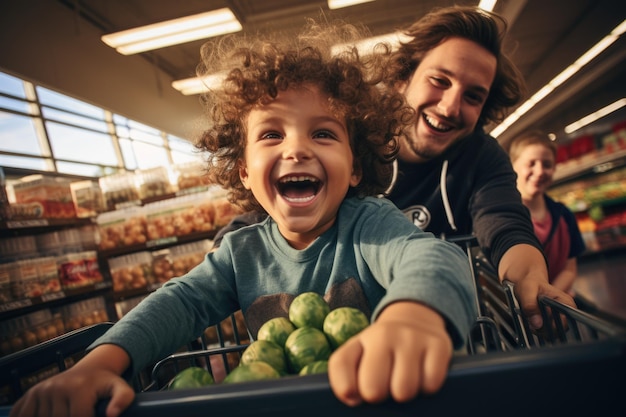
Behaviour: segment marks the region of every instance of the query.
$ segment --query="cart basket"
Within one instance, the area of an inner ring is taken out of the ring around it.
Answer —
[[[409,403],[401,404],[390,401],[377,405],[364,405],[353,408],[345,406],[334,397],[325,374],[286,377],[276,380],[217,385],[188,390],[147,392],[138,393],[135,402],[123,413],[124,417],[169,417],[173,415],[189,417],[224,416],[358,416],[447,416],[502,415],[508,417],[539,415],[553,416],[562,415],[613,415],[623,408],[623,397],[626,384],[626,340],[620,337],[596,342],[553,346],[531,350],[521,350],[455,357],[443,388],[435,395],[418,397]],[[107,401],[98,404],[97,415],[103,417]]]

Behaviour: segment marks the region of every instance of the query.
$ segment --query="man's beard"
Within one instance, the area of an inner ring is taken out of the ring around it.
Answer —
[[[417,156],[425,161],[428,161],[440,155],[440,152],[435,151],[429,148],[429,147],[417,142],[413,137],[410,136],[406,138],[405,144],[408,144],[413,154]]]

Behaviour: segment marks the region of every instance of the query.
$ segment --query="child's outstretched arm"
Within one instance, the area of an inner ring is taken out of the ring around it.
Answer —
[[[434,310],[422,304],[408,301],[400,301],[389,305],[380,314],[376,321],[361,332],[349,340],[330,356],[328,371],[331,388],[339,400],[350,406],[355,406],[363,402],[378,403],[391,398],[401,403],[412,399],[419,393],[434,393],[440,389],[446,378],[453,351],[452,341],[446,329],[444,319]]]
[[[94,416],[97,402],[101,399],[111,399],[106,410],[107,417],[116,417],[131,404],[134,398],[134,391],[120,375],[129,367],[130,359],[126,352],[116,345],[106,344],[97,347],[69,369],[53,377],[46,379],[28,390],[16,403],[11,409],[10,417],[49,416],[53,415],[74,417],[83,416]]]

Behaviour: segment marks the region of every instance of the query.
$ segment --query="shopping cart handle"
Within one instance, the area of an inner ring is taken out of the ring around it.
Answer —
[[[620,337],[598,342],[562,345],[533,349],[454,357],[446,384],[436,395],[421,396],[408,403],[402,404],[389,401],[378,405],[365,405],[354,408],[347,407],[333,396],[326,374],[286,377],[277,380],[212,386],[193,390],[146,392],[139,393],[131,406],[123,413],[123,417],[220,416],[328,416],[417,416],[501,415],[526,417],[538,413],[545,415],[601,415],[623,408],[623,388],[626,384],[626,339]],[[98,405],[98,416],[103,416],[107,402]]]

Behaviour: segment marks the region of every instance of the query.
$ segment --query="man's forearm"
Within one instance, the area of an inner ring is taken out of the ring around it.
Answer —
[[[530,277],[534,279],[541,280],[548,282],[548,274],[546,262],[544,256],[536,247],[526,244],[518,244],[508,249],[502,257],[498,266],[498,275],[501,281],[506,279],[514,283],[516,283],[525,278]]]

